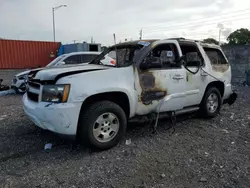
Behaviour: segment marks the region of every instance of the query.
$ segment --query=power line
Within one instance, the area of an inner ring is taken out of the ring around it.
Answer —
[[[166,26],[163,28],[156,29],[158,28],[156,28],[146,32],[144,30],[144,34],[147,33],[154,33],[162,31],[167,31],[165,32],[169,31],[180,30],[180,29],[193,27],[202,26],[205,24],[206,26],[211,25],[217,24],[220,23],[224,23],[233,21],[249,19],[249,16],[245,17],[246,16],[238,18],[237,19],[233,19],[230,17],[229,16],[226,20],[226,18],[223,20],[219,19],[215,20],[199,22],[191,24],[187,24],[172,26]],[[128,34],[122,33],[119,34],[120,37],[125,36]],[[216,21],[217,22],[208,23],[212,21]],[[249,12],[248,14],[250,14]]]
[[[176,27],[182,27],[193,26],[191,25],[196,26],[198,24],[206,24],[210,22],[217,21],[217,22],[213,24],[215,24],[219,22],[229,21],[233,21],[229,19],[235,18],[235,15],[234,17],[220,18],[219,19],[207,20],[207,21],[205,20],[198,22],[191,23],[193,22],[183,24],[167,25],[163,27],[159,28],[159,30],[161,29]],[[244,17],[240,18],[240,19],[244,19],[244,18],[246,16],[243,15],[249,15],[250,13],[249,11],[249,13],[242,15],[239,16],[244,16]],[[157,28],[158,27],[146,30],[147,31],[156,30]],[[239,20],[238,18],[237,20]]]
[[[201,22],[194,24],[195,25],[191,24],[178,26],[174,27],[176,26],[171,26],[169,29],[167,25],[166,27],[159,29],[155,29],[151,31],[148,32],[156,32],[163,31],[168,30],[166,31],[175,30],[179,30],[180,28],[187,27],[201,26],[205,24],[207,25],[205,26],[210,25],[218,24],[218,22],[221,23],[230,22],[228,21],[233,21],[242,20],[249,19],[250,17],[248,16],[249,17],[235,19],[223,20],[211,23]]]
[[[224,23],[234,21],[240,20],[244,20],[249,18],[249,16],[245,17],[244,15],[246,15],[250,14],[250,12],[248,13],[243,13],[233,16],[228,16],[224,18],[220,18],[211,20],[213,17],[217,17],[221,15],[226,15],[233,14],[237,12],[240,12],[249,11],[250,9],[247,9],[243,10],[239,10],[228,13],[221,14],[216,16],[214,16],[206,20],[202,19],[197,19],[187,22],[183,22],[178,24],[172,25],[168,25],[157,29],[157,27],[152,28],[150,32],[150,29],[145,30],[151,33],[154,33],[162,31],[169,31],[180,30],[180,28],[183,28],[188,27],[188,28],[197,26],[201,26],[205,24],[208,25],[212,25],[220,23]],[[128,35],[124,33],[119,33],[120,37],[124,36]],[[201,22],[195,22],[193,21],[204,20]],[[239,18],[235,19],[231,19],[236,17],[239,17]],[[216,21],[217,22],[208,23],[212,21]],[[172,22],[165,22],[168,23],[174,23]],[[244,17],[240,17],[238,16],[242,16]],[[148,26],[151,27],[153,26]],[[166,25],[165,23],[164,25]],[[190,24],[187,24],[188,23]],[[146,35],[147,37],[147,34]]]
[[[239,10],[231,12],[221,14],[214,16],[213,16],[209,18],[210,20],[223,15],[228,15],[233,14],[238,12],[242,12],[241,13],[245,11],[249,11],[250,9],[245,9],[243,10]],[[166,24],[177,23],[174,21],[170,21],[172,22],[167,22],[160,24],[155,24],[157,25],[143,27],[143,29],[147,30],[147,28],[156,27],[165,26]],[[191,22],[200,21],[200,20],[204,21],[204,18],[196,18],[198,19],[193,19],[193,20],[188,22],[186,21],[183,22],[182,20],[181,24],[183,24]],[[250,14],[248,13],[243,13],[243,15],[246,14]]]

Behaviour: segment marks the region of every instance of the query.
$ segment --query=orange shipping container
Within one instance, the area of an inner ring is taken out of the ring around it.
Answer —
[[[56,57],[60,44],[59,42],[52,42],[36,41],[32,41],[10,40],[1,40],[0,38],[0,69],[18,69],[35,68],[39,66],[43,67],[44,66],[45,66],[50,62]],[[51,57],[51,53],[52,51],[55,56],[55,57]]]

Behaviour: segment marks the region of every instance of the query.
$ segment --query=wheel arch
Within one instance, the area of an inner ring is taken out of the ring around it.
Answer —
[[[225,89],[225,84],[223,82],[219,81],[212,81],[214,82],[210,82],[207,86],[203,95],[203,97],[201,101],[202,102],[205,96],[205,95],[209,88],[214,87],[216,87],[219,91],[221,95],[222,100],[224,95]]]
[[[81,111],[85,109],[83,108],[87,108],[87,107],[95,102],[105,100],[111,101],[119,105],[124,111],[127,117],[129,117],[130,113],[130,107],[129,98],[126,93],[118,91],[112,91],[110,92],[105,92],[92,95],[86,98],[82,104],[81,109]]]
[[[87,97],[82,104],[81,107],[78,119],[77,130],[77,134],[78,136],[80,125],[80,117],[89,106],[96,102],[100,101],[104,101],[104,100],[113,102],[120,106],[124,111],[126,115],[127,118],[129,118],[130,114],[130,107],[129,98],[126,93],[118,91],[112,91],[110,92],[106,92],[95,94],[92,95]]]

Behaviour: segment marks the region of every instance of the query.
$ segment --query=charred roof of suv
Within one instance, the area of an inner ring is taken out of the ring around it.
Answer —
[[[207,43],[205,43],[199,40],[187,39],[180,37],[178,38],[174,38],[158,39],[152,39],[138,40],[130,41],[119,43],[115,45],[111,46],[113,47],[117,47],[115,48],[123,47],[121,48],[128,46],[128,47],[131,46],[135,46],[139,44],[141,41],[141,43],[146,42],[152,43],[156,41],[165,40],[176,40],[180,42],[194,42],[194,43],[198,42],[203,46],[210,47],[214,47],[218,48],[219,46],[219,45]]]
[[[115,45],[112,46],[114,47],[118,47],[116,48],[127,46],[134,46],[138,45],[139,42],[147,42],[152,43],[160,39],[149,39],[147,40],[137,40],[125,42],[119,43]]]

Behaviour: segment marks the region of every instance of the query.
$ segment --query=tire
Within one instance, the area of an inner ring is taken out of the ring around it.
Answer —
[[[222,103],[221,95],[219,91],[216,87],[211,87],[209,88],[208,88],[202,100],[200,107],[200,111],[202,116],[206,118],[212,118],[218,115],[219,112],[221,107]],[[215,106],[214,107],[210,107],[214,105],[210,103],[212,102],[210,101],[214,101]],[[215,108],[216,105],[215,102],[216,101],[215,98],[217,98],[217,107]],[[214,100],[210,100],[213,98]]]
[[[127,119],[125,113],[121,107],[115,103],[110,101],[101,101],[95,103],[87,108],[87,109],[82,111],[80,115],[79,122],[79,126],[78,137],[82,143],[88,147],[95,149],[104,150],[109,149],[117,145],[121,141],[124,136],[126,132],[127,123]],[[112,126],[116,127],[118,123],[119,127],[117,131],[113,131]],[[110,137],[111,140],[105,140],[105,137]],[[98,135],[101,131],[101,133],[98,137],[94,135]],[[101,123],[97,123],[97,121],[100,122]]]

